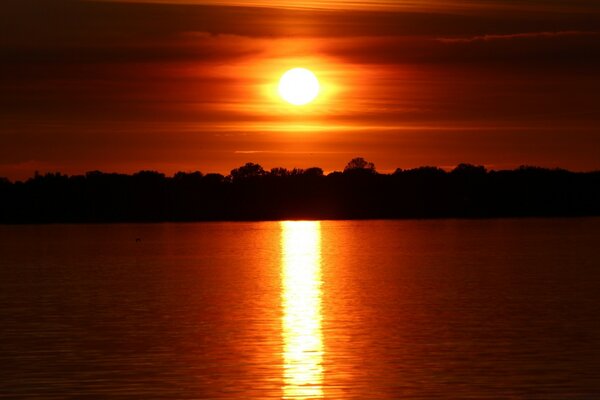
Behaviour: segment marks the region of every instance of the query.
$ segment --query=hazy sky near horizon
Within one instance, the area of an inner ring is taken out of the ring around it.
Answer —
[[[219,0],[86,1],[80,0],[5,0],[0,11],[0,154],[0,175],[15,179],[31,176],[34,170],[80,173],[90,170],[130,172],[148,168],[170,173],[180,170],[225,173],[247,161],[258,162],[266,168],[322,166],[326,171],[341,169],[350,158],[363,155],[383,171],[427,165],[449,167],[464,162],[486,165],[490,168],[511,168],[523,164],[584,170],[600,169],[600,5],[589,1],[530,0],[454,1],[318,1],[280,2],[272,0],[233,1]],[[321,81],[322,92],[314,103],[300,108],[287,105],[275,94],[278,79],[285,70],[298,66],[312,69]]]

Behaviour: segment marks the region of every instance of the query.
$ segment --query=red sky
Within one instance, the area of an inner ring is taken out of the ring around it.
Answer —
[[[250,160],[268,168],[321,166],[327,171],[341,169],[349,159],[360,155],[374,162],[380,171],[428,165],[450,167],[464,161],[493,168],[511,168],[523,164],[584,170],[600,169],[600,6],[588,1],[363,1],[354,2],[303,0],[279,9],[277,1],[163,1],[109,2],[66,0],[6,0],[0,13],[4,22],[0,27],[0,175],[19,180],[32,175],[34,170],[74,174],[92,170],[130,172],[148,168],[170,173],[180,170],[224,173]],[[278,78],[287,69],[299,66],[315,71],[324,90],[313,104],[301,108],[285,105],[274,93]]]

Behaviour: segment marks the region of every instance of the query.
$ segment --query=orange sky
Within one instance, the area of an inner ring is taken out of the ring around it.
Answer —
[[[491,168],[510,168],[524,164],[584,170],[600,169],[600,7],[581,1],[404,2],[374,1],[346,2],[308,1],[293,3],[295,9],[274,8],[274,1],[164,1],[159,4],[55,0],[9,0],[2,11],[9,22],[0,27],[0,175],[16,179],[31,176],[34,170],[80,173],[90,170],[129,172],[153,168],[170,174],[181,169],[223,173],[250,160],[268,168],[321,166],[327,171],[341,169],[349,159],[360,155],[374,162],[380,171],[427,165],[450,167],[462,162],[483,164]],[[323,91],[314,103],[300,108],[287,105],[275,95],[277,80],[286,69],[298,66],[312,69],[320,79]]]

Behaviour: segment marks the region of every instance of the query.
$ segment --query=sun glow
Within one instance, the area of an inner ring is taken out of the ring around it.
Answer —
[[[289,103],[298,106],[307,104],[314,100],[318,96],[320,89],[320,85],[318,79],[310,70],[303,68],[294,68],[284,73],[279,82],[278,90],[281,97]]]
[[[283,308],[284,370],[283,374],[284,386],[284,398],[303,399],[310,399],[323,397],[322,383],[323,379],[323,341],[321,329],[321,239],[320,222],[294,221],[281,222],[282,234],[281,240],[282,258],[282,304]]]

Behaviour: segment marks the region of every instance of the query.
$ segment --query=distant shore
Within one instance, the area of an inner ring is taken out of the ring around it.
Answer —
[[[58,173],[38,174],[22,183],[0,178],[0,224],[42,223],[165,222],[275,220],[304,219],[379,219],[548,217],[600,216],[600,171],[584,173],[525,166],[514,170],[490,171],[480,166],[461,164],[450,172],[434,167],[423,167],[386,174],[379,174],[372,164],[356,158],[342,171],[325,175],[320,168],[294,169],[275,168],[266,172],[260,165],[251,163],[235,169],[228,175],[179,172],[170,178],[156,171],[142,171],[131,175],[96,172],[73,176]]]

